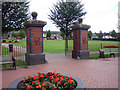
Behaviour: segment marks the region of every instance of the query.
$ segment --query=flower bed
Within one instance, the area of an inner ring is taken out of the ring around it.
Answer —
[[[118,46],[104,46],[104,48],[118,48]]]
[[[19,40],[15,40],[14,42],[14,40],[10,41],[12,40],[9,41],[3,40],[2,43],[19,43]]]
[[[32,76],[27,77],[29,78],[24,78],[22,82],[23,85],[22,88],[26,88],[28,90],[35,88],[42,88],[42,89],[46,88],[53,89],[54,87],[54,89],[69,88],[75,88],[77,85],[76,81],[71,77],[67,77],[59,74],[59,73],[50,72],[46,74],[42,73],[39,73],[38,71],[37,75],[32,77]]]
[[[23,88],[27,90],[32,90],[36,88],[38,88],[42,90],[54,90],[61,89],[65,88],[63,89],[69,89],[67,88],[71,89],[75,89],[78,88],[85,89],[85,85],[83,81],[80,79],[70,75],[62,75],[58,73],[52,72],[48,72],[47,74],[41,73],[38,72],[37,74],[24,77],[16,80],[11,83],[10,84],[8,87],[8,90],[9,90],[9,88],[16,88],[20,89]]]

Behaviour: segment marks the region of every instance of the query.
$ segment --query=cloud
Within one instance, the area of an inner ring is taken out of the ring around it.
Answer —
[[[84,24],[92,25],[91,26],[90,30],[92,30],[92,32],[99,32],[101,30],[104,32],[108,32],[113,30],[113,29],[117,31],[117,20],[118,0],[82,0],[82,2],[84,5],[84,10],[87,11],[87,15],[86,13],[84,20],[83,21]],[[57,0],[41,0],[43,1],[37,0],[31,0],[30,5],[30,12],[35,11],[38,13],[38,17],[37,18],[38,20],[42,20],[47,22],[47,24],[44,28],[44,30],[48,30],[55,31],[60,30],[53,24],[52,24],[51,20],[48,19],[48,15],[50,12],[49,8],[53,8],[51,7],[54,5],[52,4],[57,2]]]
[[[113,30],[114,28],[117,32],[117,11],[118,7],[117,9],[118,1],[116,0],[83,0],[82,2],[85,4],[84,7],[87,12],[86,17],[85,15],[84,23],[91,25],[91,29],[89,30],[92,30],[94,32],[99,32],[101,30],[104,32],[108,32]]]

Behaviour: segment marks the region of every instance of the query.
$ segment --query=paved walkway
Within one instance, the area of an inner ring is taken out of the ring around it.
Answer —
[[[26,68],[19,68],[18,66],[16,70],[10,70],[2,71],[2,78],[3,78],[2,82],[2,86],[3,88],[7,88],[10,83],[15,80],[21,77],[28,75],[36,74],[38,72],[58,72],[63,74],[67,74],[75,76],[81,79],[85,82],[87,88],[118,88],[118,58],[110,58],[94,60],[78,60],[80,61],[71,58],[70,56],[64,56],[64,54],[54,54],[46,53],[46,60],[49,62],[46,64],[37,65],[29,66],[29,67],[25,69]]]

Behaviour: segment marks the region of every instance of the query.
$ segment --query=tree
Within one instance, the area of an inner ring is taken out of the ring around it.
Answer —
[[[18,38],[19,37],[19,33],[12,33],[12,35],[14,38]]]
[[[28,14],[29,6],[29,2],[3,2],[2,5],[2,32],[5,33],[15,30],[17,30],[15,31],[22,29],[20,28],[24,28],[23,23],[29,19],[31,17],[28,16],[29,12]]]
[[[24,30],[20,30],[19,35],[19,37],[24,38],[25,38],[26,35]]]
[[[47,32],[47,38],[49,38],[50,40],[51,34],[50,30],[49,29]]]
[[[117,34],[114,29],[111,33],[110,31],[110,35],[114,38],[118,37],[117,36]]]
[[[84,16],[84,15],[87,13],[83,11],[83,6],[85,5],[80,4],[82,3],[78,1],[74,2],[65,2],[63,0],[59,1],[55,4],[53,5],[53,9],[50,9],[50,11],[49,20],[50,18],[53,22],[54,25],[55,23],[58,28],[62,28],[62,31],[61,32],[65,34],[65,55],[68,50],[68,38],[72,31],[70,28],[70,27],[74,22],[76,20],[80,17]]]
[[[88,31],[88,38],[91,39],[93,34],[92,35],[92,31]]]
[[[98,35],[99,38],[102,39],[103,35],[102,31],[100,29],[100,33]]]

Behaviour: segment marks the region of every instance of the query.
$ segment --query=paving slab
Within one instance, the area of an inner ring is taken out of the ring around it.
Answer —
[[[97,60],[93,59],[79,60],[72,59],[72,57],[70,56],[66,56],[63,54],[55,54],[45,53],[46,55],[46,60],[49,62],[46,64],[36,65],[30,66],[27,68],[19,68],[18,66],[16,70],[8,70],[2,71],[2,88],[7,88],[10,83],[15,80],[24,76],[35,74],[38,72],[45,72],[43,73],[50,72],[57,72],[63,74],[67,74],[72,75],[79,78],[85,82],[86,86],[86,88],[118,88],[118,57],[114,58],[102,58]]]

